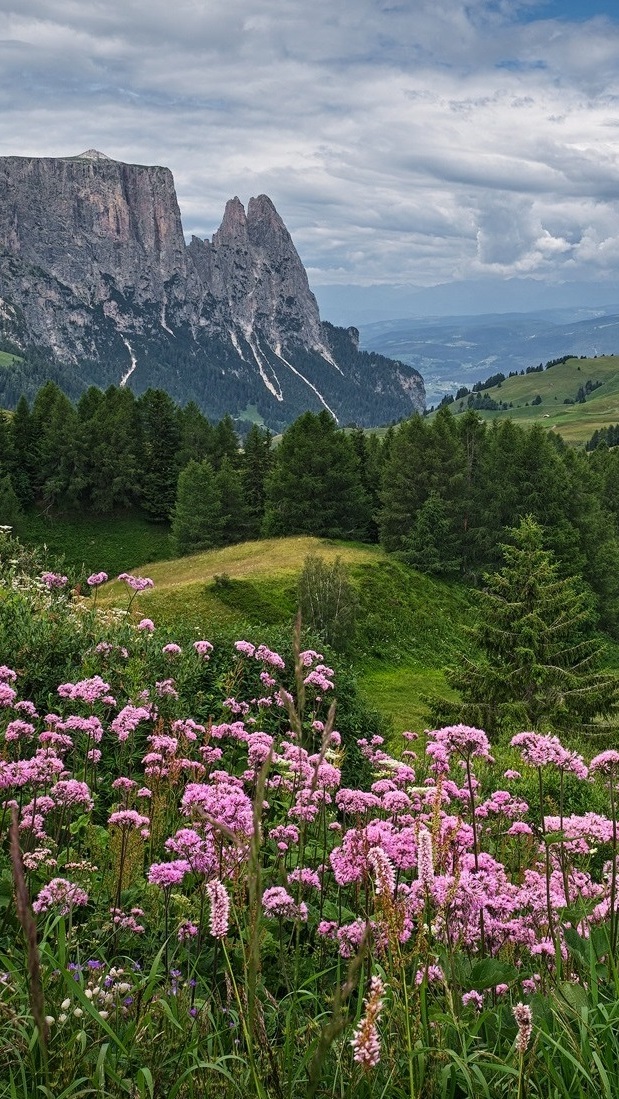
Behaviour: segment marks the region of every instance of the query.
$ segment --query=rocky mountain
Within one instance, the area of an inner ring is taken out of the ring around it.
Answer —
[[[327,409],[342,423],[377,424],[400,418],[424,407],[423,378],[413,367],[375,353],[359,352],[357,330],[336,328],[322,321],[303,266],[284,223],[266,194],[250,199],[247,212],[237,197],[227,203],[222,224],[211,240],[193,239],[186,245],[172,175],[167,168],[124,164],[91,149],[76,157],[44,158],[0,157],[0,332],[19,349],[36,348],[35,367],[6,366],[0,379],[0,400],[10,404],[18,388],[12,369],[30,389],[41,382],[48,361],[48,373],[74,395],[89,385],[130,384],[138,393],[151,386],[163,387],[178,401],[193,399],[211,416],[261,417],[271,428],[280,428],[306,409]]]

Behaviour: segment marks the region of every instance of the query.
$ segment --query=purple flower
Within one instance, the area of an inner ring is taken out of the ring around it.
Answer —
[[[116,579],[125,581],[132,590],[137,593],[149,588],[154,588],[154,583],[152,579],[148,578],[137,577],[127,573],[120,573]]]
[[[193,643],[193,647],[197,654],[203,658],[208,659],[213,649],[213,645],[207,640],[198,640]]]
[[[155,884],[163,888],[167,888],[181,883],[186,875],[191,872],[191,867],[188,861],[183,859],[180,859],[165,863],[152,864],[148,873],[148,880],[150,884]]]
[[[182,647],[175,643],[169,643],[164,645],[162,649],[163,653],[169,656],[174,656],[182,654]]]
[[[50,590],[63,588],[68,582],[67,576],[63,576],[52,572],[46,571],[41,574],[40,579]]]
[[[88,901],[88,894],[74,883],[62,878],[54,878],[49,884],[42,889],[32,905],[33,911],[38,914],[46,912],[52,907],[57,907],[60,914],[65,915],[69,913],[72,907],[86,905]]]
[[[87,579],[86,583],[92,587],[96,587],[104,583],[108,580],[108,574],[102,571],[100,572],[91,574]]]
[[[143,618],[137,625],[137,630],[145,631],[149,633],[153,632],[155,628],[154,624],[152,620],[148,618]]]

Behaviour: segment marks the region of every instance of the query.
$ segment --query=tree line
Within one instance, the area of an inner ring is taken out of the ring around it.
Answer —
[[[192,402],[181,408],[162,390],[150,390],[138,397],[125,388],[89,389],[74,406],[53,382],[38,391],[31,408],[22,397],[13,415],[0,415],[0,522],[10,522],[12,511],[42,505],[59,510],[111,514],[118,509],[139,508],[156,521],[170,521],[175,552],[187,553],[249,538],[297,533],[379,543],[413,567],[438,575],[475,581],[488,569],[496,566],[506,530],[530,515],[543,527],[546,548],[554,552],[564,574],[579,574],[588,582],[606,627],[619,629],[619,452],[602,445],[590,454],[572,448],[542,427],[523,428],[509,420],[483,423],[473,411],[454,417],[446,406],[431,420],[416,414],[382,436],[359,429],[342,431],[327,412],[302,414],[284,433],[276,447],[269,433],[254,425],[241,444],[229,415],[212,425]]]

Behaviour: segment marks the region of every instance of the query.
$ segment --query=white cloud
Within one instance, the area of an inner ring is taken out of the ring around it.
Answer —
[[[619,229],[619,148],[616,111],[619,100],[619,24],[599,16],[583,23],[525,17],[544,12],[544,5],[476,0],[421,0],[413,5],[375,0],[175,0],[0,0],[0,154],[61,155],[94,146],[121,160],[167,164],[174,171],[185,230],[204,236],[218,228],[226,198],[268,192],[283,216],[315,282],[428,284],[487,273],[592,278],[617,273]]]

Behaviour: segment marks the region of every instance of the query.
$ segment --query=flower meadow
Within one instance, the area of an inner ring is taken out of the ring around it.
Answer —
[[[616,808],[619,752],[609,747],[584,757],[552,734],[524,730],[496,750],[482,730],[461,725],[405,735],[398,747],[361,728],[354,740],[337,703],[338,678],[323,652],[304,643],[299,623],[291,650],[281,654],[265,640],[172,636],[139,610],[149,579],[122,574],[128,595],[120,612],[100,611],[96,596],[106,574],[93,574],[77,592],[62,575],[5,563],[0,614],[16,652],[0,652],[0,1042],[0,1097],[38,1096],[229,1097],[374,1096],[436,1097],[615,1096],[619,1094],[618,880]],[[70,680],[53,676],[58,667],[74,669]]]

